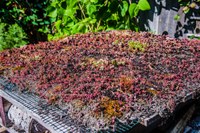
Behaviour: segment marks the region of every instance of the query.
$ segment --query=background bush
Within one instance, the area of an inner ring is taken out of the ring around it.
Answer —
[[[16,24],[9,25],[4,23],[0,23],[0,50],[9,49],[9,48],[18,47],[22,46],[28,43],[26,35],[22,28]]]
[[[37,43],[39,41],[46,41],[47,39],[46,31],[50,31],[48,30],[51,29],[50,20],[46,13],[46,9],[48,4],[48,0],[1,0],[0,3],[0,17],[2,21],[2,22],[10,24],[17,24],[21,27],[22,27],[25,32],[27,35],[29,42],[33,43]]]
[[[104,30],[125,29],[130,29],[135,31],[139,30],[137,17],[140,11],[150,10],[150,6],[147,0],[84,0],[30,0],[0,0],[0,15],[2,22],[10,24],[17,24],[22,27],[26,34],[30,43],[36,43],[39,41],[43,41],[55,39],[68,35],[78,33],[95,32]]]
[[[151,9],[150,8],[150,6],[147,0],[140,0],[136,3],[137,2],[131,2],[131,0],[76,0],[51,0],[50,4],[47,8],[47,13],[48,15],[51,19],[53,23],[52,24],[52,34],[48,34],[48,39],[53,39],[58,38],[64,35],[69,35],[77,33],[94,32],[105,30],[124,29],[130,29],[136,31],[140,30],[139,29],[138,25],[137,18],[139,11],[143,11]]]

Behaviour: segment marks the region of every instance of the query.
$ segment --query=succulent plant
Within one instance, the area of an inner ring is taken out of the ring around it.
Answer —
[[[129,124],[132,118],[148,117],[154,113],[164,114],[164,110],[173,111],[178,103],[190,92],[199,90],[200,82],[200,41],[183,39],[184,40],[173,39],[166,36],[153,35],[145,32],[137,33],[129,31],[110,31],[106,32],[79,34],[71,36],[59,41],[44,42],[34,45],[31,44],[21,48],[17,48],[10,50],[6,50],[0,53],[0,75],[8,78],[14,83],[20,87],[20,91],[25,90],[32,92],[47,100],[49,103],[68,106],[69,110],[68,113],[75,119],[84,125],[89,125],[92,130],[100,129],[106,129],[115,124],[115,118]],[[130,47],[139,49],[135,51],[130,51]],[[112,45],[117,41],[118,45]],[[132,114],[128,118],[127,114]]]

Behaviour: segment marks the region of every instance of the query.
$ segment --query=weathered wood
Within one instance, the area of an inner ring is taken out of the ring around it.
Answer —
[[[196,21],[199,20],[200,20],[200,17],[198,16],[188,15],[184,13],[183,12],[183,7],[180,7],[178,0],[149,0],[149,5],[150,3],[151,9],[149,10],[144,12],[140,12],[139,19],[140,25],[140,29],[150,31],[156,34],[167,34],[171,37],[181,38],[185,38],[188,37],[187,34],[200,34],[195,31],[196,27]],[[176,20],[173,18],[177,15],[181,16],[180,17],[180,19]]]
[[[6,126],[6,120],[4,108],[3,103],[3,99],[0,95],[0,114],[2,121],[3,126]]]
[[[147,118],[143,119],[142,120],[140,123],[145,126],[147,126],[145,127],[149,126],[158,121],[161,120],[161,116],[160,118],[159,114],[155,113],[155,114]]]
[[[170,133],[182,133],[187,123],[192,116],[193,112],[194,114],[195,109],[195,105],[193,105],[190,109],[189,108],[187,112],[186,112],[182,118],[171,131]]]

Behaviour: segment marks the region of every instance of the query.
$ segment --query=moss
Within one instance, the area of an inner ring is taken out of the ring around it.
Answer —
[[[15,66],[17,67],[13,67],[12,70],[14,71],[18,71],[19,69],[19,71],[23,69],[25,67],[19,66]]]
[[[133,84],[133,79],[131,77],[124,76],[120,77],[119,81],[120,79],[120,85],[123,92],[130,93],[131,91],[131,87]]]
[[[125,104],[117,100],[113,100],[106,96],[105,96],[101,98],[99,105],[97,109],[94,113],[95,113],[95,117],[97,117],[97,118],[101,116],[101,113],[103,113],[105,118],[110,119],[113,117],[121,117],[123,114],[121,110],[121,107]]]

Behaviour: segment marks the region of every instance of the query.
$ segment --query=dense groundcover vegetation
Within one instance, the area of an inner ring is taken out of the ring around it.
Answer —
[[[59,41],[45,42],[34,45],[28,45],[22,48],[16,48],[11,50],[7,50],[0,53],[0,75],[7,78],[12,82],[19,86],[20,91],[29,91],[36,94],[45,99],[52,104],[57,104],[61,107],[65,107],[70,115],[82,124],[89,126],[93,130],[105,129],[111,127],[115,124],[115,120],[118,119],[122,122],[127,124],[137,118],[147,117],[155,113],[157,113],[164,117],[168,113],[173,112],[177,104],[181,102],[186,95],[191,92],[199,91],[200,83],[200,41],[196,40],[180,40],[169,38],[165,36],[159,36],[148,33],[136,33],[129,31],[109,31],[111,32],[90,33],[71,36]]]

